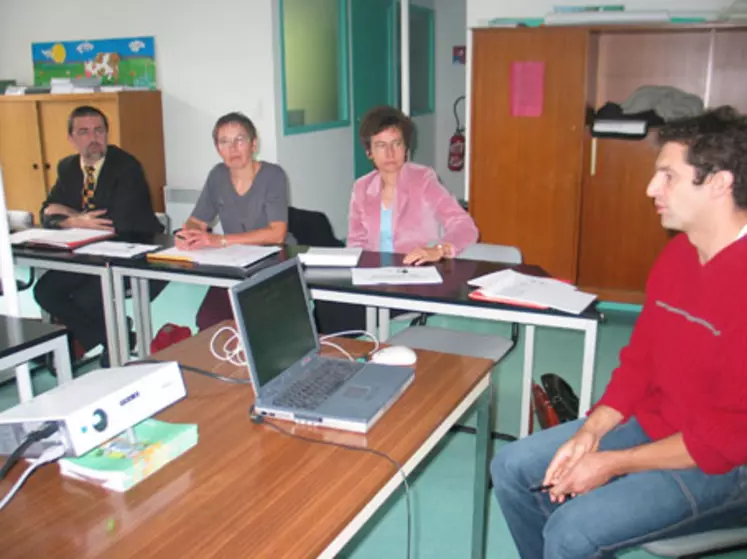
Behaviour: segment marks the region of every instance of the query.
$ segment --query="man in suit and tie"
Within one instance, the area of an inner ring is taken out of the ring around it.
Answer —
[[[162,228],[153,211],[148,186],[142,166],[135,157],[116,146],[108,144],[108,119],[99,109],[89,106],[80,106],[73,110],[68,121],[68,139],[79,153],[63,158],[58,165],[57,180],[41,209],[41,223],[48,228],[84,228],[108,230],[121,234],[149,234],[161,232]],[[34,288],[34,296],[39,305],[71,330],[73,336],[86,351],[103,344],[102,365],[108,367],[108,358],[100,279],[96,276],[56,271],[49,271],[42,276]]]

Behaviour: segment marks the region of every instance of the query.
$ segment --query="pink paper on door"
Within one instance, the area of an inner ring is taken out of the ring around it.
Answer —
[[[545,62],[524,61],[511,63],[510,91],[511,115],[517,117],[538,117],[542,115],[544,96],[544,86]]]

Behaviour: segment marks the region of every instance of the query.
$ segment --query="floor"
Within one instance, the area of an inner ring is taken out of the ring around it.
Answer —
[[[413,558],[428,559],[458,559],[470,556],[472,488],[474,464],[474,438],[468,434],[450,434],[412,477],[411,488],[413,523]],[[340,556],[352,559],[375,559],[406,556],[406,513],[401,491],[390,500],[345,549]],[[545,372],[554,372],[564,377],[578,393],[583,343],[582,333],[537,328],[535,370],[537,376]],[[494,371],[497,410],[494,429],[501,432],[515,435],[519,432],[521,367],[523,351],[521,338],[519,345]],[[636,314],[628,309],[609,308],[599,331],[595,383],[595,398],[602,392],[617,361],[618,352],[628,340]],[[152,311],[155,330],[167,322],[190,326],[195,332],[194,315],[206,289],[194,286],[171,284],[154,302]],[[518,556],[496,502],[491,498],[490,506],[487,556],[494,559],[514,559]],[[481,332],[508,335],[509,326],[467,319],[435,317],[428,324]],[[14,380],[0,385],[0,411],[18,403]],[[51,388],[56,382],[46,370],[34,374],[34,386],[37,393]],[[28,291],[21,294],[21,308],[24,316],[39,316],[38,309]],[[623,559],[644,559],[652,556],[641,550],[633,550],[620,555]],[[747,551],[724,556],[733,559],[747,557]],[[0,299],[0,313],[5,305]],[[471,418],[467,417],[463,422],[468,424]]]

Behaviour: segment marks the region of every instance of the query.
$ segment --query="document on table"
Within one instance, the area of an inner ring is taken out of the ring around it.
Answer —
[[[237,267],[246,267],[280,251],[280,247],[274,246],[240,245],[234,245],[222,248],[206,248],[194,250],[182,250],[171,248],[146,255],[149,260],[157,260],[181,262],[189,262],[206,265]]]
[[[153,245],[112,241],[103,241],[84,246],[75,250],[74,253],[78,254],[102,256],[121,258],[131,258],[160,248],[160,245]]]
[[[498,288],[515,284],[528,282],[540,284],[557,285],[565,287],[569,289],[577,289],[572,284],[556,279],[549,277],[542,277],[523,274],[511,269],[505,269],[475,278],[466,282],[471,286],[485,288]]]
[[[99,230],[78,228],[62,229],[50,229],[32,228],[13,233],[10,237],[10,241],[13,245],[25,243],[58,248],[73,249],[101,239],[114,236],[114,232]]]
[[[411,267],[390,267],[368,268],[354,268],[352,271],[352,281],[354,285],[378,285],[382,284],[393,285],[434,284],[439,284],[443,283],[443,279],[437,269],[433,266],[416,266]]]
[[[305,253],[301,253],[297,256],[301,262],[307,266],[334,267],[346,267],[351,268],[356,266],[362,253],[362,248],[356,247],[310,247]]]
[[[513,270],[504,270],[473,279],[467,284],[480,287],[480,296],[487,300],[494,299],[501,302],[534,305],[552,308],[574,314],[579,314],[583,311],[596,299],[596,295],[579,291],[573,285],[551,278],[545,278],[518,273]]]

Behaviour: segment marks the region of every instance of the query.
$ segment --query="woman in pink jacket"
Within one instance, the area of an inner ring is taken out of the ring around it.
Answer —
[[[357,180],[354,185],[350,206],[347,245],[373,251],[403,253],[405,265],[416,265],[456,256],[465,248],[477,241],[478,232],[473,220],[441,184],[434,170],[429,167],[406,161],[413,130],[412,120],[396,108],[384,106],[372,109],[364,116],[360,128],[360,137],[367,154],[375,166],[375,170]]]

